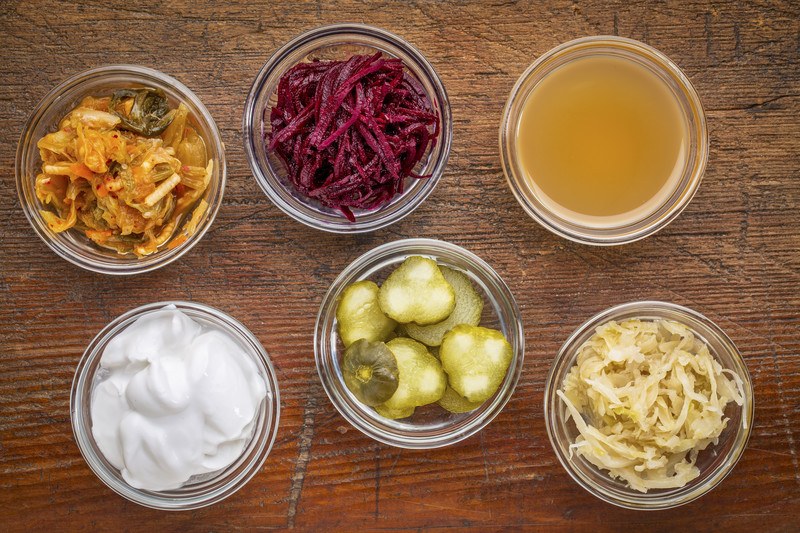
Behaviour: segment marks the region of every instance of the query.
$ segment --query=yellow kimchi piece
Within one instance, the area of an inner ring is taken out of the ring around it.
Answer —
[[[205,143],[188,121],[188,109],[182,102],[176,110],[169,110],[162,92],[151,89],[117,91],[113,97],[87,97],[60,122],[58,131],[44,136],[38,143],[42,161],[42,171],[36,178],[35,186],[38,199],[52,210],[42,210],[43,218],[54,233],[76,228],[101,247],[113,249],[122,254],[132,253],[140,257],[151,254],[170,240],[169,247],[184,241],[194,232],[208,205],[201,198],[209,183],[213,170],[213,162],[208,159]],[[189,220],[179,232],[179,224],[184,220]]]

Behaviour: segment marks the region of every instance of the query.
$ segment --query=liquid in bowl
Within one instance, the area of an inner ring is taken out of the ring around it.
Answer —
[[[585,37],[559,45],[538,58],[518,79],[507,101],[500,130],[501,161],[510,188],[526,213],[548,230],[573,241],[595,245],[614,245],[632,242],[659,231],[678,216],[697,192],[708,158],[708,133],[701,101],[686,75],[664,54],[641,42],[614,36]]]
[[[653,73],[643,66],[624,58],[600,55],[583,57],[560,67],[542,79],[526,99],[517,128],[517,148],[526,179],[553,211],[586,224],[603,226],[628,222],[654,211],[676,186],[686,161],[687,128],[676,100],[668,87]]]

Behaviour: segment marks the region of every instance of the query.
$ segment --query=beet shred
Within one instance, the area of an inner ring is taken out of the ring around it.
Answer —
[[[281,78],[277,92],[277,102],[270,112],[271,131],[266,135],[267,149],[278,156],[285,166],[289,179],[296,189],[306,196],[339,211],[351,222],[356,221],[351,208],[372,210],[389,203],[394,196],[402,193],[405,179],[410,176],[419,179],[429,178],[412,171],[429,149],[434,147],[440,131],[440,121],[420,83],[405,70],[402,59],[385,57],[379,52],[371,56],[355,55],[344,61],[314,61],[297,64]]]

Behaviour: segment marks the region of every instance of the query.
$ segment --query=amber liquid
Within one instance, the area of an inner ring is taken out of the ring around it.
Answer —
[[[518,125],[516,147],[525,177],[542,202],[555,213],[571,221],[593,225],[614,225],[645,217],[657,209],[675,188],[685,165],[688,137],[686,124],[675,96],[663,81],[645,67],[626,59],[608,56],[591,56],[578,59],[558,68],[541,80],[525,101]]]

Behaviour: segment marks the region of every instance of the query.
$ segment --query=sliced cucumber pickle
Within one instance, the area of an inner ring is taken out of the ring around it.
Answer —
[[[440,265],[441,273],[454,289],[455,293],[455,307],[449,316],[441,322],[432,325],[422,326],[412,323],[405,326],[407,332],[409,336],[431,347],[441,345],[443,337],[449,330],[458,325],[465,324],[476,326],[480,323],[484,303],[482,297],[474,287],[468,277],[461,272]]]
[[[345,383],[348,389],[363,403],[370,406],[376,406],[381,404],[392,397],[398,388],[399,371],[397,361],[391,350],[382,342],[370,342],[364,339],[359,339],[346,350],[343,359],[342,371]]]
[[[495,393],[504,379],[513,356],[513,349],[500,331],[483,327],[466,325],[457,325],[445,335],[440,350],[440,357],[443,369],[447,373],[450,386],[459,394],[471,402],[483,402]]]
[[[448,386],[444,394],[438,403],[441,407],[450,412],[456,414],[464,413],[472,411],[483,405],[484,402],[471,402],[462,396],[449,386]]]
[[[419,256],[413,256],[408,258],[390,274],[379,290],[378,299],[381,310],[389,317],[401,323],[413,322],[419,325],[435,324],[447,318],[454,309],[456,298],[454,289],[445,278],[434,260]]]
[[[365,280],[351,284],[345,288],[339,301],[336,312],[339,334],[346,349],[358,339],[365,339],[370,342],[387,340],[389,335],[397,325],[395,321],[385,315],[381,310],[378,304],[379,287],[374,282]]]
[[[386,344],[396,358],[399,374],[397,391],[383,404],[383,408],[392,411],[399,411],[436,402],[441,398],[445,391],[447,384],[447,378],[438,360],[430,354],[424,345],[411,339],[398,337]]]
[[[386,418],[393,419],[401,419],[409,417],[413,415],[416,407],[412,407],[401,409],[396,410],[388,408],[383,405],[379,405],[374,407],[378,414]]]

